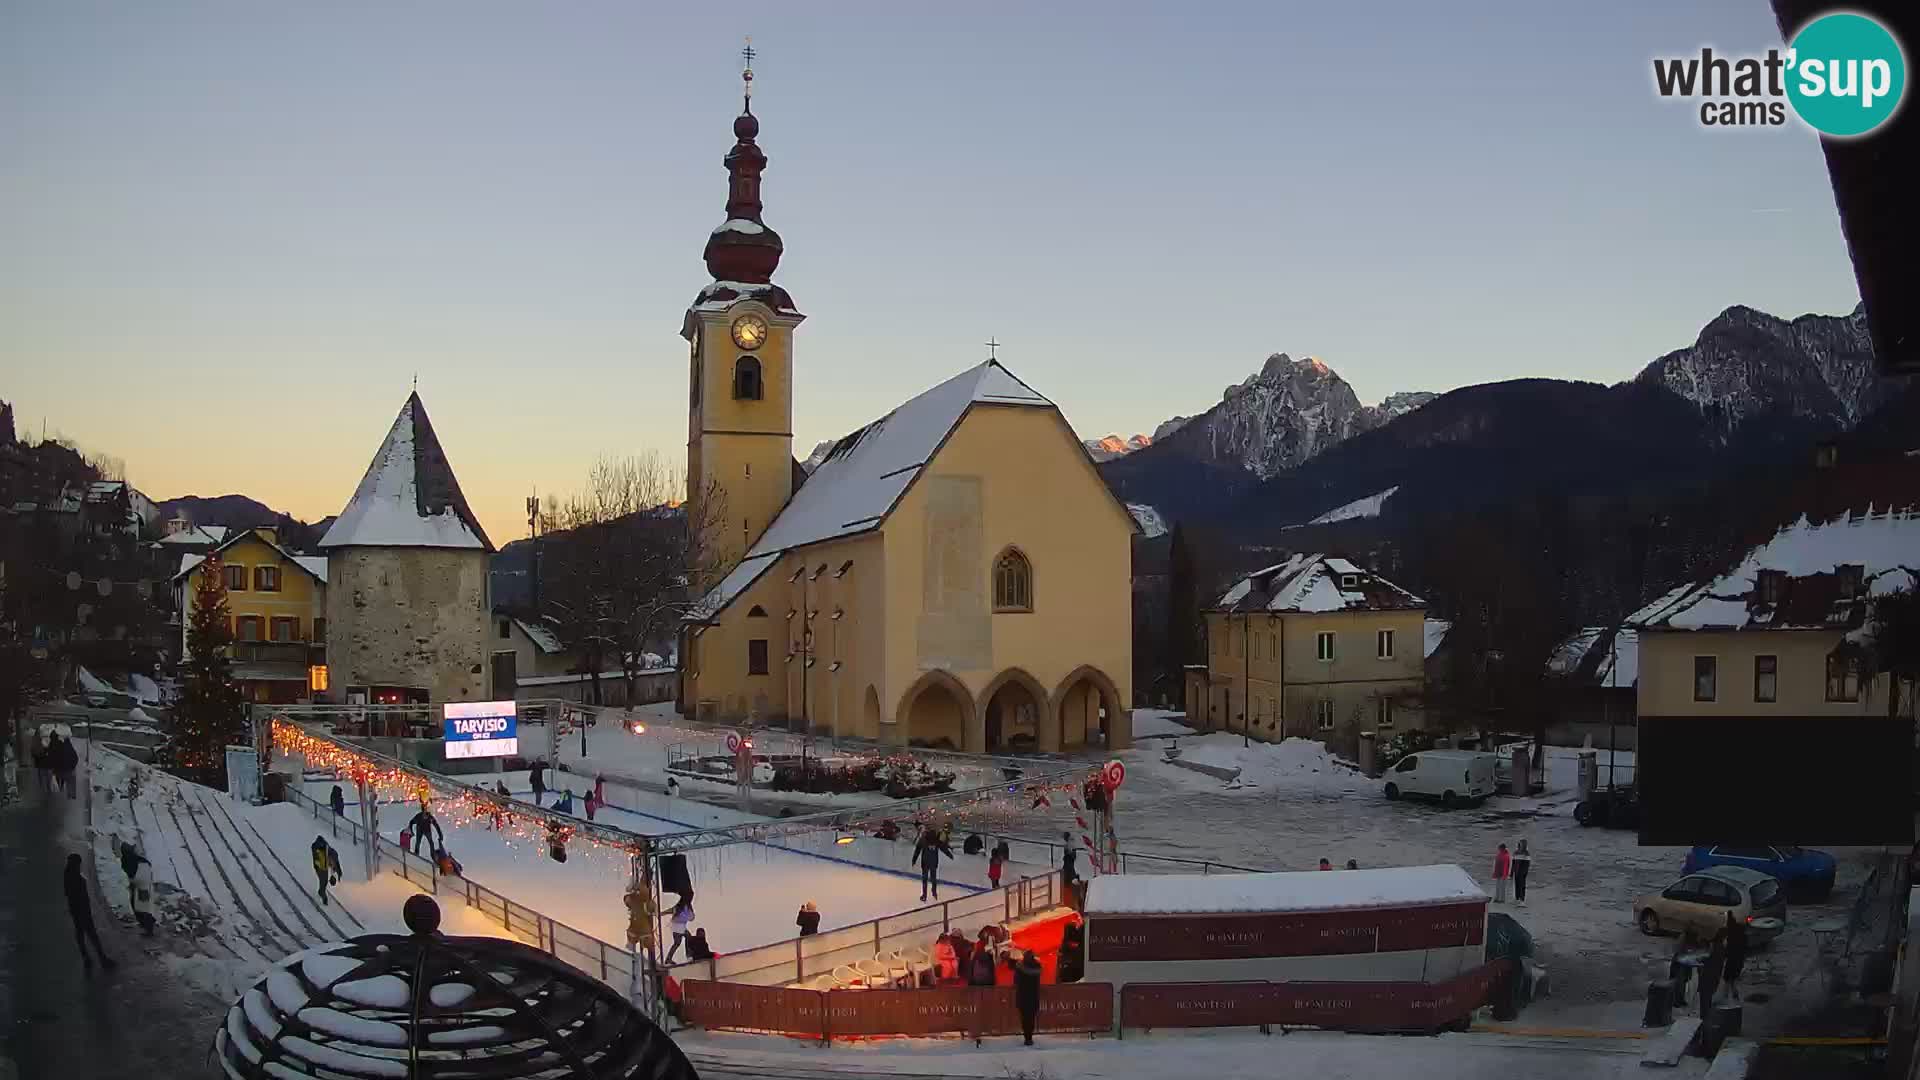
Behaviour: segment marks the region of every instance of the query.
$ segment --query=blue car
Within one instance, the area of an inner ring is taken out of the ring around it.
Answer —
[[[1827,852],[1786,845],[1709,845],[1693,847],[1686,858],[1682,873],[1691,873],[1713,866],[1743,867],[1765,873],[1777,879],[1788,892],[1803,898],[1821,899],[1830,894],[1835,882],[1836,860]]]

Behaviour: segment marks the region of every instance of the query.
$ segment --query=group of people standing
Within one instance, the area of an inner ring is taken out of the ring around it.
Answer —
[[[1503,903],[1507,900],[1508,883],[1512,883],[1515,902],[1524,906],[1531,863],[1531,856],[1527,840],[1521,838],[1510,852],[1507,843],[1501,842],[1496,849],[1493,870],[1495,889],[1494,902]]]
[[[55,731],[43,740],[40,730],[36,729],[31,742],[31,756],[42,792],[50,794],[57,789],[71,798],[75,798],[76,776],[79,758],[71,740],[63,738]]]
[[[1701,954],[1703,943],[1700,936],[1690,929],[1685,932],[1676,946],[1669,968],[1673,991],[1673,1003],[1677,1008],[1686,1006],[1686,989],[1695,968],[1699,973],[1699,1004],[1703,1016],[1711,1009],[1720,988],[1724,986],[1735,1001],[1740,1001],[1738,983],[1750,948],[1746,924],[1728,913],[1724,922],[1705,944],[1705,954]]]

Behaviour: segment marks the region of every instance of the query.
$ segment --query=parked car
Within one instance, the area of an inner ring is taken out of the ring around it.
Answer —
[[[1632,914],[1643,933],[1654,935],[1692,931],[1706,940],[1719,933],[1729,913],[1748,924],[1750,944],[1758,945],[1778,936],[1784,930],[1787,914],[1785,891],[1778,880],[1759,871],[1733,866],[1714,866],[1690,873],[1662,890],[1635,898]]]
[[[1636,788],[1630,784],[1618,787],[1597,789],[1586,799],[1576,804],[1574,811],[1575,820],[1581,825],[1632,829],[1638,829],[1640,811]]]
[[[1790,896],[1811,899],[1825,899],[1834,887],[1837,864],[1833,856],[1826,852],[1786,845],[1706,845],[1691,848],[1683,866],[1683,874],[1715,866],[1735,866],[1759,871],[1780,881]]]
[[[1496,755],[1472,751],[1450,750],[1428,750],[1404,756],[1389,769],[1384,789],[1385,797],[1392,800],[1409,794],[1439,799],[1443,805],[1450,807],[1464,803],[1478,803],[1494,793]]]

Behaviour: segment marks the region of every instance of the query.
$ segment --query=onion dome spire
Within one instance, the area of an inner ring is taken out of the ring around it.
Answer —
[[[704,254],[707,269],[716,281],[768,284],[784,249],[778,234],[762,222],[761,176],[769,160],[755,142],[759,129],[758,119],[751,113],[752,61],[756,55],[749,38],[743,51],[743,112],[732,122],[736,143],[722,161],[729,175],[727,218],[709,237]]]

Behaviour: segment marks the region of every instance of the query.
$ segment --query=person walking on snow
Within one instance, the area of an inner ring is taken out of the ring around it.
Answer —
[[[121,846],[121,863],[129,879],[130,904],[137,922],[146,936],[153,937],[156,920],[153,910],[154,879],[150,862],[136,850],[130,842]]]
[[[1029,949],[1014,969],[1015,1002],[1020,1016],[1025,1046],[1031,1046],[1040,1002],[1040,988],[1042,976],[1042,969],[1035,954]]]
[[[1506,844],[1502,842],[1497,847],[1493,870],[1495,889],[1494,903],[1504,903],[1506,899],[1507,883],[1512,871],[1510,854]]]
[[[1726,942],[1723,981],[1734,1000],[1739,1002],[1740,996],[1737,984],[1748,952],[1748,931],[1745,923],[1735,919],[1730,911],[1726,916],[1726,923],[1721,935]]]
[[[91,971],[92,959],[86,950],[89,940],[103,967],[110,970],[117,966],[116,962],[106,954],[95,925],[80,854],[70,853],[66,863],[64,877],[64,888],[69,914],[85,968]]]
[[[938,875],[939,861],[942,854],[949,858],[954,856],[950,848],[931,827],[926,827],[912,853],[913,862],[921,868],[922,894],[920,900],[927,901],[929,888],[934,899],[938,899]]]
[[[40,789],[43,794],[51,794],[53,789],[53,769],[48,746],[40,730],[36,728],[33,735],[31,745],[31,759],[37,774]]]
[[[444,845],[444,833],[435,816],[424,806],[410,819],[409,826],[411,833],[411,853],[417,854],[422,841],[427,840],[430,853],[438,852]]]
[[[1524,905],[1531,859],[1527,839],[1518,840],[1511,857],[1512,874],[1515,900],[1517,904]]]
[[[671,919],[672,941],[665,958],[665,963],[672,964],[677,951],[690,940],[689,928],[695,916],[691,895],[682,895],[674,906]]]
[[[996,889],[1000,887],[1001,878],[1006,859],[1000,848],[995,848],[990,855],[987,873],[991,887]]]
[[[343,817],[345,802],[342,787],[337,784],[332,787],[330,798],[331,809],[336,817]]]
[[[330,903],[328,888],[330,884],[337,884],[341,875],[341,866],[337,851],[323,837],[318,834],[311,848],[312,864],[318,879],[318,896],[320,903],[324,906]]]
[[[536,806],[540,806],[546,790],[545,779],[546,766],[542,760],[535,760],[530,767],[529,779]]]

